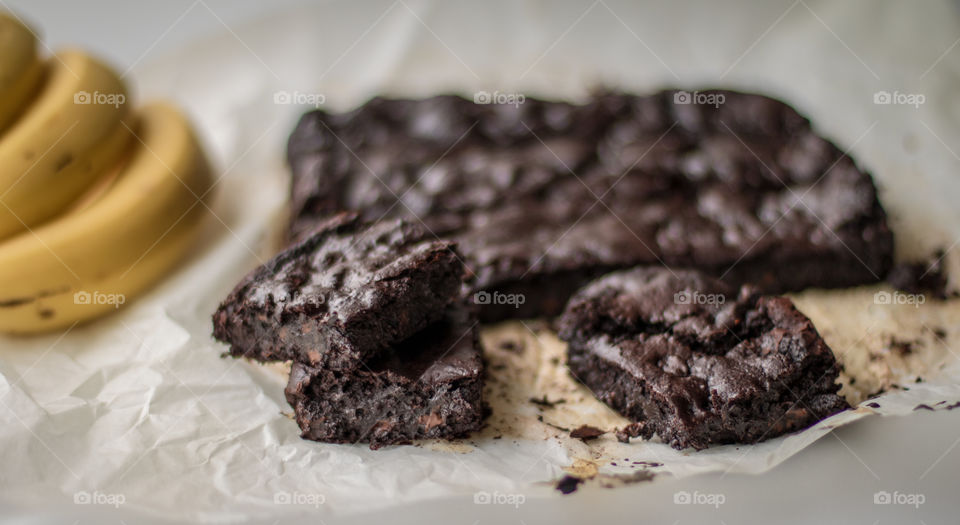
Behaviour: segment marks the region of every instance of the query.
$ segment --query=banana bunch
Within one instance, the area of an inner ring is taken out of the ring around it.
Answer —
[[[132,110],[123,81],[113,70],[81,51],[67,50],[45,59],[38,54],[35,34],[14,17],[0,13],[0,333],[32,333],[60,329],[114,311],[151,285],[182,260],[193,243],[206,210],[205,197],[212,185],[211,169],[190,124],[176,108],[160,102]]]

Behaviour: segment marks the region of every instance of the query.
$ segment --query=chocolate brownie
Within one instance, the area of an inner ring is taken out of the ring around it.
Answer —
[[[463,268],[452,242],[436,240],[420,226],[397,219],[366,225],[352,214],[343,214],[324,221],[302,241],[291,246],[244,278],[227,297],[213,316],[214,337],[231,345],[230,354],[265,361],[292,359],[336,370],[351,370],[382,350],[407,338],[441,317],[447,305],[457,296],[462,282]]]
[[[449,438],[462,436],[480,428],[483,413],[482,390],[483,370],[475,318],[465,307],[451,307],[444,319],[382,353],[353,371],[341,372],[294,362],[285,394],[305,439],[337,443],[369,443],[371,448],[425,438]]]
[[[557,314],[576,287],[608,271],[647,264],[695,267],[735,285],[752,282],[773,293],[810,287],[843,287],[882,280],[892,262],[892,238],[872,178],[832,143],[816,134],[807,120],[786,104],[762,95],[713,90],[686,98],[681,92],[665,91],[645,96],[601,92],[582,104],[527,99],[521,105],[479,104],[451,95],[415,100],[377,98],[348,113],[334,114],[319,110],[304,115],[289,140],[288,158],[293,174],[291,235],[297,237],[334,212],[355,209],[363,218],[402,217],[424,225],[439,236],[457,240],[470,273],[469,291],[499,292],[502,296],[523,295],[523,304],[487,304],[479,311],[483,319]]]
[[[838,363],[812,324],[786,297],[758,295],[750,285],[738,290],[696,271],[650,267],[616,272],[600,278],[575,294],[558,322],[560,337],[568,342],[569,371],[611,407],[632,420],[642,423],[642,435],[647,438],[655,434],[674,447],[702,449],[720,443],[752,443],[804,428],[849,406],[838,394]]]

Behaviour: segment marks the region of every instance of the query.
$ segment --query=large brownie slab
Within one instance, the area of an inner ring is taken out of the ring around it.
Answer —
[[[299,237],[332,213],[355,209],[363,218],[402,217],[458,242],[471,276],[470,291],[500,292],[500,298],[523,294],[523,303],[504,301],[481,306],[483,319],[556,314],[579,284],[608,271],[643,264],[695,267],[734,284],[752,282],[773,293],[816,286],[843,287],[881,280],[892,263],[892,237],[870,176],[828,140],[816,135],[806,119],[784,103],[764,96],[726,91],[705,92],[693,97],[667,90],[647,97],[606,92],[579,104],[528,99],[519,105],[479,104],[451,95],[418,100],[376,99],[343,115],[317,111],[304,115],[289,140],[288,159],[293,172],[291,237]]]
[[[442,320],[384,352],[353,371],[339,372],[295,362],[285,394],[305,439],[337,443],[369,443],[373,449],[383,445],[407,442],[414,439],[459,437],[480,428],[483,414],[482,387],[483,369],[475,319],[465,308],[453,307]]]
[[[303,240],[291,246],[244,278],[223,302],[213,317],[214,337],[231,345],[230,354],[266,361],[295,359],[302,362],[335,370],[351,370],[384,349],[407,338],[441,317],[447,306],[457,295],[462,284],[463,268],[451,242],[437,240],[419,225],[395,219],[368,225],[348,213],[324,221]]]
[[[576,293],[558,323],[560,336],[569,343],[568,366],[573,376],[583,382],[600,399],[625,416],[643,424],[642,435],[648,438],[655,434],[676,448],[703,448],[720,443],[752,443],[801,429],[848,407],[837,393],[838,366],[833,354],[809,320],[785,297],[757,295],[748,285],[738,290],[698,272],[657,268],[642,268],[609,274]]]

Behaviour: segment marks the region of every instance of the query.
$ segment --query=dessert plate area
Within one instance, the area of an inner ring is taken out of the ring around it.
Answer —
[[[797,1],[718,7],[709,2],[651,5],[603,0],[592,5],[542,2],[465,4],[404,1],[355,4],[338,1],[265,13],[254,22],[218,28],[184,49],[149,56],[131,67],[139,97],[172,97],[191,115],[220,175],[202,239],[190,261],[149,293],[113,316],[54,335],[31,338],[0,337],[0,449],[2,514],[46,512],[52,524],[68,516],[142,523],[243,521],[274,523],[306,517],[364,522],[413,508],[425,519],[535,523],[550,519],[635,518],[638,508],[653,519],[735,523],[759,513],[788,512],[787,522],[813,512],[823,521],[860,517],[862,521],[944,519],[956,506],[948,486],[956,480],[960,374],[960,301],[905,296],[884,285],[790,294],[844,364],[841,393],[854,407],[798,433],[760,443],[678,451],[656,440],[620,443],[614,431],[628,424],[565,371],[565,347],[545,320],[510,321],[481,328],[487,366],[486,399],[492,411],[483,430],[465,439],[371,449],[364,445],[331,445],[302,440],[284,397],[285,367],[220,357],[228,348],[212,340],[210,315],[239,279],[278,250],[288,213],[285,141],[301,113],[318,104],[333,110],[348,109],[377,94],[424,96],[444,92],[539,96],[578,100],[600,84],[645,94],[665,87],[717,87],[756,92],[780,98],[812,120],[813,126],[873,174],[894,233],[898,260],[919,258],[944,247],[950,279],[960,275],[960,217],[953,196],[960,195],[956,79],[960,72],[960,49],[950,50],[960,29],[960,17],[952,2],[930,2],[922,11],[901,3]],[[573,495],[561,496],[556,483],[567,475],[589,479]],[[570,431],[586,423],[605,432],[594,440],[570,438]],[[884,94],[923,94],[921,104],[885,103]],[[895,494],[924,494],[923,506],[898,505]],[[488,47],[475,45],[483,35],[503,34]]]

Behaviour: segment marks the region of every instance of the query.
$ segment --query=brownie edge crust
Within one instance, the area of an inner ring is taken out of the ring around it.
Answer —
[[[559,323],[560,337],[568,342],[568,365],[572,374],[594,392],[597,397],[629,419],[641,423],[644,438],[656,435],[676,449],[702,449],[715,444],[758,442],[805,428],[850,406],[837,393],[840,387],[836,382],[839,368],[832,352],[811,323],[786,297],[761,296],[748,286],[737,290],[694,271],[672,271],[661,268],[643,268],[610,274],[590,284],[573,297]]]

